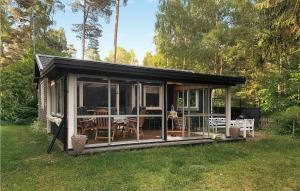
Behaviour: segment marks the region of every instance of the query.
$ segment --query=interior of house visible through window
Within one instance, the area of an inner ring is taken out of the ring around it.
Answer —
[[[145,106],[151,108],[159,108],[161,107],[160,102],[161,102],[160,99],[160,86],[145,86],[144,90],[145,92]]]
[[[189,105],[190,103],[190,108],[195,109],[197,109],[199,104],[198,103],[199,95],[199,91],[197,90],[189,90],[189,92],[186,90],[182,91],[178,91],[177,94],[177,104],[178,108],[182,108],[183,103],[184,104],[184,108],[188,108],[188,103]],[[184,92],[184,96],[183,94]],[[188,102],[189,100],[189,103]]]

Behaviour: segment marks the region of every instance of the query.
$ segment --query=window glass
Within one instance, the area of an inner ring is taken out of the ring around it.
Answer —
[[[177,104],[178,108],[182,107],[183,102],[184,103],[184,107],[187,108],[188,108],[188,99],[190,103],[190,107],[193,108],[197,108],[198,106],[198,100],[197,102],[198,96],[198,90],[190,90],[188,95],[188,91],[186,90],[182,91],[178,91],[177,94]],[[184,93],[184,99],[183,96],[183,91]]]
[[[187,99],[188,101],[188,96],[187,91],[184,91],[184,107],[187,107],[188,106]]]
[[[83,106],[88,110],[95,110],[98,108],[107,108],[108,106],[108,88],[107,84],[102,83],[88,82],[84,82],[83,85],[83,90],[82,94]]]
[[[197,104],[197,98],[196,91],[194,90],[190,90],[189,93],[190,93],[189,98],[190,103],[190,107],[197,107],[196,102]]]
[[[63,93],[63,80],[61,79],[55,81],[51,81],[51,86],[50,90],[51,96],[51,111],[52,113],[56,113],[63,114],[63,102],[64,98]]]
[[[183,105],[183,98],[182,91],[178,91],[177,94],[177,105],[178,107],[182,107]]]
[[[146,107],[160,107],[160,87],[158,86],[145,86],[145,90],[144,88],[145,93],[145,97]]]

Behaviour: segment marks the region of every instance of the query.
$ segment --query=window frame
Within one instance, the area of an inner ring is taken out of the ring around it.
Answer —
[[[146,107],[147,110],[161,110],[162,108],[162,86],[156,85],[143,85],[143,106]],[[150,107],[146,105],[147,95],[146,89],[150,87],[154,87],[159,88],[159,106],[155,107]]]
[[[51,113],[63,115],[64,111],[64,82],[62,76],[60,79],[54,80],[50,82],[50,87],[51,105],[51,110],[50,108]],[[59,89],[59,93],[58,90],[58,85],[60,86]],[[59,96],[59,100],[58,98]]]
[[[182,91],[177,91],[176,96],[176,100],[177,108],[182,108],[182,106],[179,106],[178,102],[179,100],[179,93],[186,93],[186,97],[184,98],[188,101],[187,102],[185,106],[185,100],[183,100],[184,109],[187,110],[189,108],[188,105],[189,107],[190,97],[190,91],[192,90],[184,90]],[[196,98],[195,103],[196,105],[195,106],[191,106],[190,105],[190,109],[195,110],[199,110],[199,90],[197,89],[194,90],[196,94],[195,96],[195,100]]]

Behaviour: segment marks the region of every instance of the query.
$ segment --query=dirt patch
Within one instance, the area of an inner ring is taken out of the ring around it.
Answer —
[[[256,131],[254,137],[247,137],[247,140],[255,141],[259,141],[263,139],[266,139],[267,138],[267,134],[266,136],[265,132],[261,131]]]

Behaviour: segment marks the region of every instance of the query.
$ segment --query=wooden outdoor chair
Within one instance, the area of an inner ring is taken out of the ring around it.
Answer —
[[[96,120],[96,127],[95,140],[100,139],[108,139],[109,137],[109,118],[107,117],[97,117]],[[99,115],[108,116],[108,109],[104,109],[102,108],[96,110],[96,115]],[[111,125],[112,132],[111,137],[111,141],[113,141],[115,136],[115,130],[114,125]]]
[[[175,118],[174,119],[175,131],[178,130],[182,130],[183,126],[183,117],[177,117]]]
[[[88,130],[89,131],[94,131],[95,129],[95,118],[89,118],[87,119],[83,118],[77,118],[77,128],[79,132],[79,134],[86,134]],[[77,114],[80,115],[88,115],[88,113],[85,107],[79,107],[77,110]]]
[[[131,117],[129,119],[128,117],[128,122],[125,128],[128,132],[126,133],[131,132],[129,133],[133,134],[137,135],[137,118]],[[140,116],[139,119],[139,137],[143,137],[144,135],[143,131],[142,129],[145,121],[145,117],[144,116]],[[146,113],[146,109],[145,107],[141,107],[141,109],[139,113],[141,115],[145,115]]]
[[[174,127],[173,129],[168,131],[168,135],[172,136],[173,137],[178,137],[182,136],[183,122],[183,117],[179,117],[177,116],[171,120],[175,121],[174,122]]]

